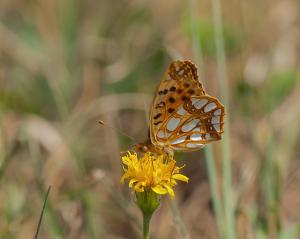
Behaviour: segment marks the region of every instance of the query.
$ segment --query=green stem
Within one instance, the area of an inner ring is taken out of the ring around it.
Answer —
[[[152,216],[152,213],[143,213],[143,239],[149,239],[150,237],[149,229],[150,225],[150,221]]]
[[[140,208],[143,215],[143,239],[149,239],[150,237],[149,231],[150,223],[151,218],[154,212],[158,207],[160,204],[160,196],[151,190],[146,190],[143,192],[136,192],[137,204],[139,208]]]

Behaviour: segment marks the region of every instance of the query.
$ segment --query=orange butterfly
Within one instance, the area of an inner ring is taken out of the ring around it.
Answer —
[[[196,65],[189,61],[173,61],[170,65],[163,77],[157,90],[153,102],[150,114],[149,138],[146,142],[136,145],[137,150],[143,152],[150,151],[154,153],[159,153],[166,152],[173,155],[173,150],[184,151],[192,151],[200,149],[207,143],[213,141],[220,140],[224,129],[224,106],[215,98],[206,94],[198,78]]]

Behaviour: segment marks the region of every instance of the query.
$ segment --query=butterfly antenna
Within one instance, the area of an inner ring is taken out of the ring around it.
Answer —
[[[137,143],[135,139],[131,136],[124,132],[118,128],[114,127],[110,125],[108,125],[102,120],[98,120],[98,122],[99,124],[107,127],[116,131],[124,136],[125,136],[135,143]]]

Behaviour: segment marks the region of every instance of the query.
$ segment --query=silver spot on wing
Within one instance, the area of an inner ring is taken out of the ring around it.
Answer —
[[[221,113],[221,109],[218,109],[214,111],[214,115],[220,115]]]
[[[191,135],[190,138],[191,140],[196,141],[202,140],[202,135],[198,133],[195,133]]]
[[[212,110],[217,107],[216,103],[214,102],[210,102],[212,103],[207,104],[204,109],[204,112],[208,112]]]
[[[181,106],[177,112],[177,114],[182,115],[184,115],[188,112]]]
[[[171,144],[173,145],[181,143],[185,141],[186,140],[186,136],[182,136],[184,137],[181,137],[172,141]]]
[[[180,119],[178,118],[171,117],[173,118],[170,118],[167,124],[167,129],[170,131],[174,131],[178,126],[180,122]]]
[[[208,100],[204,98],[202,99],[192,98],[191,100],[193,105],[195,108],[200,109],[205,105],[207,104]]]
[[[191,148],[200,148],[204,147],[204,145],[199,143],[188,143],[187,142],[186,147]]]
[[[182,126],[181,130],[184,132],[187,132],[195,128],[199,122],[201,120],[197,119],[193,119],[193,120]]]

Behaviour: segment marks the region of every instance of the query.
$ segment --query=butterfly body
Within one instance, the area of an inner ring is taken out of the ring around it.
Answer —
[[[213,141],[220,140],[223,132],[224,118],[224,107],[217,99],[206,94],[201,83],[198,78],[196,65],[189,61],[173,61],[170,65],[163,77],[157,90],[152,105],[150,116],[149,139],[145,142],[137,145],[138,151],[149,151],[157,153],[165,152],[172,155],[174,150],[183,151],[192,151],[200,149],[207,143]]]

